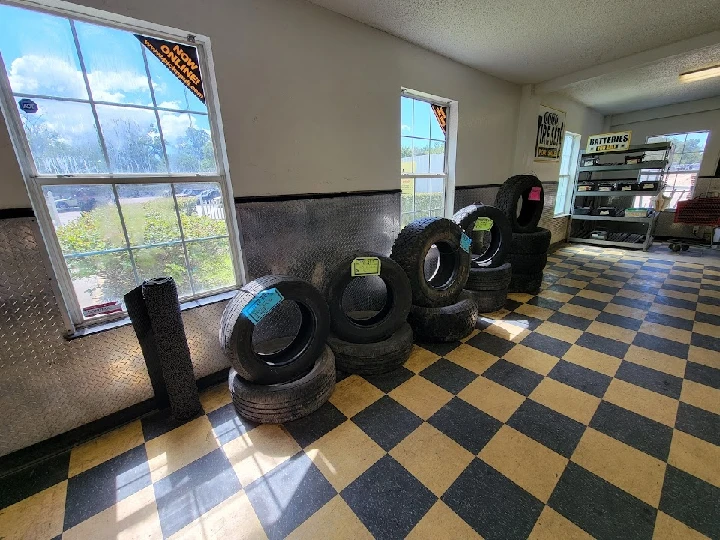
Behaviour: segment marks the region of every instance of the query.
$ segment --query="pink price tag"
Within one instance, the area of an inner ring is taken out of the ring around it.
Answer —
[[[539,187],[532,187],[528,198],[529,201],[540,201],[541,189],[543,188]]]

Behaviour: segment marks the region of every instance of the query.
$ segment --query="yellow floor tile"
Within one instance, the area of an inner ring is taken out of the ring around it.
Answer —
[[[304,449],[306,453],[338,492],[345,488],[369,468],[385,454],[384,450],[380,447],[358,427],[350,421],[346,421]]]
[[[714,351],[690,345],[688,355],[688,360],[697,363],[712,367],[716,369],[720,369],[720,351]]]
[[[482,539],[469,525],[456,514],[443,502],[439,500],[433,506],[409,534],[406,538],[408,540],[433,540]]]
[[[665,305],[663,304],[653,303],[649,311],[668,315],[692,321],[694,320],[695,312],[691,310]],[[702,311],[698,306],[698,311]]]
[[[349,418],[355,415],[379,399],[385,394],[361,377],[357,375],[352,375],[337,383],[329,401]]]
[[[409,435],[394,448],[390,451],[390,455],[418,479],[437,496],[441,497],[473,459],[473,455],[451,439],[429,424],[424,423]]]
[[[668,397],[617,379],[613,379],[610,384],[603,398],[604,400],[674,428],[678,407],[680,402]]]
[[[515,309],[515,312],[529,317],[533,317],[538,319],[545,320],[554,314],[554,311],[541,307],[528,304],[524,304]]]
[[[702,303],[697,303],[697,311],[713,315],[720,316],[720,306]]]
[[[117,429],[98,438],[72,449],[70,457],[69,470],[69,478],[77,475],[144,443],[144,439],[141,422],[138,420]]]
[[[665,472],[666,464],[662,461],[589,427],[584,433],[571,459],[576,463],[593,473],[656,508],[659,504]]]
[[[525,303],[529,301],[529,300],[533,298],[533,295],[528,294],[524,293],[510,293],[507,295],[507,299],[508,298],[521,303]]]
[[[711,289],[703,289],[702,295],[708,297],[716,298],[720,298],[720,291],[716,291]],[[703,299],[699,299],[700,302],[703,302]]]
[[[599,277],[600,273],[598,272],[590,271],[582,269],[576,269],[574,272],[575,274],[583,276],[590,277],[594,278]],[[587,267],[587,264],[582,266]]]
[[[543,510],[530,535],[527,540],[592,540],[593,537],[578,527],[559,513],[547,506]]]
[[[574,345],[563,355],[563,359],[586,368],[602,373],[611,377],[614,376],[622,361],[615,357],[601,353],[578,345]]]
[[[227,499],[198,518],[170,537],[170,540],[213,540],[217,539],[238,540],[259,540],[268,538],[247,496],[244,491],[240,491]]]
[[[202,416],[183,425],[169,432],[149,441],[145,444],[152,481],[156,482],[219,447],[207,416]]]
[[[152,486],[148,486],[88,519],[62,534],[65,540],[84,540],[88,539],[99,540],[147,540],[163,538],[158,511]]]
[[[536,328],[535,332],[558,339],[559,339],[568,343],[574,343],[583,333],[582,331],[562,325],[548,321],[546,321]]]
[[[635,346],[631,344],[624,359],[628,361],[678,377],[684,377],[687,361],[677,357]]]
[[[635,331],[604,323],[597,321],[593,321],[586,331],[590,333],[604,337],[608,337],[624,343],[629,344],[633,342],[638,332]]]
[[[414,344],[411,353],[407,361],[405,362],[404,367],[415,373],[418,373],[432,364],[440,358],[440,356],[432,352],[415,345]]]
[[[533,400],[586,425],[590,422],[601,400],[596,397],[549,378],[545,378],[534,390],[529,397]]]
[[[577,295],[577,296],[599,301],[602,302],[609,302],[613,299],[614,295],[600,292],[592,290],[581,290]]]
[[[273,469],[300,451],[301,449],[295,440],[279,425],[266,424],[257,427],[243,434],[239,437],[225,444],[223,449],[227,457],[240,481],[242,486],[246,486],[255,480]]]
[[[63,481],[34,495],[12,505],[0,510],[0,539],[5,540],[49,539],[61,534],[63,530],[67,487],[68,481]]]
[[[481,451],[478,456],[484,461],[540,500],[544,502],[548,500],[568,462],[566,458],[556,453],[539,443],[510,427],[505,424]]]
[[[698,294],[692,293],[687,293],[670,290],[662,289],[658,291],[658,295],[693,302],[697,302],[698,298]]]
[[[388,395],[396,401],[425,420],[429,418],[449,401],[454,396],[450,393],[420,376],[415,376],[393,390]]]
[[[670,277],[671,276],[682,276],[692,278],[702,278],[703,276],[703,272],[696,272],[677,270],[674,269],[669,272]]]
[[[207,413],[214,411],[225,405],[230,404],[232,400],[227,383],[223,383],[207,390],[200,394],[200,400],[204,410]]]
[[[458,394],[458,397],[486,413],[503,422],[507,421],[522,403],[525,398],[519,394],[483,377],[479,377]]]
[[[466,344],[462,344],[444,356],[446,359],[471,371],[477,374],[481,374],[500,358]]]
[[[718,326],[712,324],[700,322],[694,322],[693,327],[693,332],[714,337],[718,337],[718,334],[720,334],[720,329],[718,329]]]
[[[484,332],[512,342],[517,343],[529,335],[530,331],[508,321],[497,320],[483,331]]]
[[[674,429],[668,464],[691,474],[715,486],[720,488],[720,447],[680,431]]]
[[[600,313],[600,311],[582,306],[573,304],[564,304],[559,310],[560,312],[584,318],[590,320],[594,320]]]
[[[538,296],[542,298],[548,299],[564,303],[568,302],[573,296],[569,294],[550,290],[546,290],[541,292]]]
[[[690,344],[691,337],[691,333],[692,332],[646,321],[642,323],[639,331],[650,335],[675,341],[685,344]]]
[[[655,296],[654,294],[643,293],[630,289],[626,289],[622,288],[617,292],[617,296],[621,296],[626,298],[643,301],[649,302],[653,303]],[[622,285],[622,283],[619,284]]]
[[[707,537],[661,511],[658,511],[653,538],[653,540],[702,540],[707,539]]]
[[[708,386],[691,381],[687,379],[683,381],[682,391],[680,399],[681,401],[714,413],[720,416],[720,389],[716,389]]]
[[[702,284],[696,282],[688,281],[673,279],[669,277],[665,280],[665,284],[668,284],[677,286],[682,287],[700,289]]]
[[[362,539],[372,540],[372,536],[359,519],[341,497],[337,495],[303,523],[294,531],[288,535],[287,539],[298,540],[339,539],[345,539],[349,540]]]
[[[605,278],[596,278],[592,280],[592,283],[609,287],[619,288],[624,286],[625,282],[617,280],[613,280]]]
[[[633,274],[629,272],[612,270],[608,270],[604,273],[607,275],[620,277],[625,278],[627,279],[632,278]],[[626,282],[622,282],[623,284]],[[631,266],[633,265],[628,265]]]
[[[570,279],[568,278],[561,278],[556,284],[579,289],[584,289],[588,283],[584,281]]]
[[[506,360],[531,370],[542,375],[547,375],[553,368],[559,360],[558,358],[534,349],[518,344],[502,357]]]
[[[602,310],[605,312],[626,317],[630,317],[642,321],[646,315],[646,311],[641,309],[633,308],[618,304],[610,303]]]

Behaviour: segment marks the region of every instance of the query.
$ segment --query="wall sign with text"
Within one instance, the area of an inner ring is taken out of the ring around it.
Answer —
[[[629,149],[631,138],[631,131],[624,131],[622,132],[606,133],[589,136],[586,149],[586,153],[595,153],[609,151],[621,151]]]
[[[540,104],[537,120],[537,128],[534,159],[537,161],[559,161],[565,126],[566,113]]]
[[[155,56],[164,64],[166,68],[178,78],[201,102],[205,103],[205,98],[197,51],[196,47],[135,34],[136,38]]]

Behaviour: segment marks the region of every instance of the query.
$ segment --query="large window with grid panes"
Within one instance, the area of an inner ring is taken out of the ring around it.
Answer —
[[[189,300],[232,289],[240,282],[239,245],[233,220],[232,201],[224,166],[224,151],[215,102],[206,47],[207,39],[165,29],[94,20],[84,13],[46,12],[0,4],[0,77],[3,109],[72,326],[81,326],[124,316],[123,295],[146,279],[159,276],[173,276],[181,299]]]
[[[570,211],[570,206],[572,199],[572,193],[580,149],[580,143],[581,135],[566,131],[563,142],[557,191],[554,210],[554,216],[567,215]]]

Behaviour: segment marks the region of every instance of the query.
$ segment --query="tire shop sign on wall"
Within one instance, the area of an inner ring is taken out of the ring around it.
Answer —
[[[544,105],[540,105],[537,120],[537,128],[534,161],[559,161],[565,126],[566,113],[562,111],[548,107]]]

